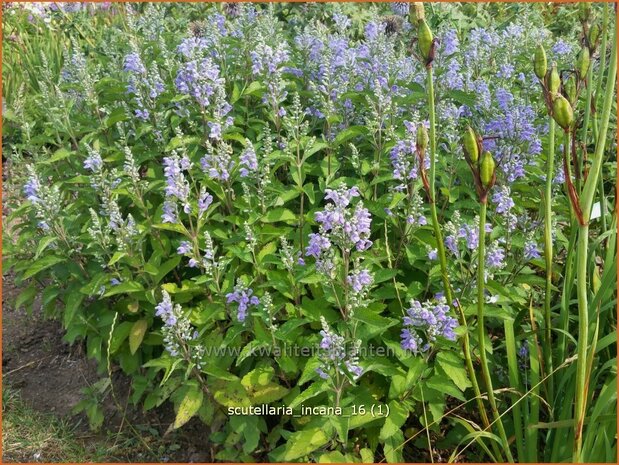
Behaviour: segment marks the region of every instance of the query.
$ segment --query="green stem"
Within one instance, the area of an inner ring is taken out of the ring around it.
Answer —
[[[499,436],[503,444],[504,450],[509,462],[514,462],[510,449],[509,442],[500,416],[497,407],[486,354],[485,341],[486,334],[484,323],[484,313],[485,267],[485,225],[486,221],[487,199],[482,199],[480,209],[479,230],[478,266],[477,275],[477,312],[478,340],[480,355],[482,373],[486,386],[488,397],[493,415],[499,434]]]
[[[436,124],[435,105],[432,67],[427,67],[427,88],[429,112],[429,143],[430,168],[428,184],[430,189],[429,196],[433,230],[437,245],[437,253],[439,260],[444,290],[448,305],[454,308],[452,290],[447,269],[447,263],[443,239],[439,223],[436,204],[435,185],[436,133]],[[484,427],[488,429],[490,424],[477,379],[472,359],[468,327],[465,314],[460,304],[455,306],[458,313],[459,324],[464,328],[462,339],[462,347],[469,379],[470,379]],[[496,443],[491,441],[495,455],[499,460],[502,456]]]
[[[592,84],[593,76],[593,65],[590,65],[586,77],[585,84],[587,88],[585,110],[582,129],[581,139],[585,152],[587,149],[587,145],[588,129],[591,112],[591,106],[593,95],[593,88]],[[579,194],[581,191],[581,180],[583,172],[582,168],[584,160],[579,157],[577,147],[573,147],[577,154],[576,157],[576,164],[575,168],[576,176],[575,184],[576,190]]]
[[[589,340],[588,334],[589,326],[587,277],[589,222],[592,205],[603,161],[603,157],[613,100],[617,68],[617,39],[613,29],[613,42],[601,120],[597,137],[593,163],[583,189],[580,204],[583,216],[583,224],[579,226],[577,248],[577,287],[579,324],[577,351],[578,355],[577,364],[574,421],[574,444],[572,461],[579,463],[583,461],[582,452],[582,433],[586,411],[587,395],[587,356]]]
[[[544,304],[544,330],[545,328],[544,347],[545,373],[552,373],[552,356],[551,333],[551,299],[552,277],[553,246],[552,239],[552,186],[554,170],[555,136],[555,120],[550,116],[549,127],[549,139],[548,144],[545,195],[545,205],[544,220],[545,224],[544,237],[544,249],[546,269],[545,297]],[[554,396],[554,383],[552,375],[548,382],[548,393],[551,400]]]

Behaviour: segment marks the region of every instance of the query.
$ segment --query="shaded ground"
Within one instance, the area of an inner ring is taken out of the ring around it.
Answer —
[[[5,421],[6,432],[9,437],[3,434],[3,462],[62,461],[148,461],[201,462],[212,461],[206,436],[208,429],[197,421],[191,422],[182,431],[162,438],[163,434],[174,419],[174,412],[169,404],[155,411],[145,412],[128,406],[125,412],[126,422],[109,393],[102,403],[105,419],[102,432],[93,433],[84,414],[73,415],[73,410],[83,397],[82,391],[107,375],[98,373],[95,362],[87,359],[80,343],[71,346],[63,341],[63,329],[58,322],[44,319],[37,304],[31,314],[23,309],[15,310],[14,301],[19,292],[14,286],[12,276],[3,276],[2,311],[2,358],[3,390],[10,393],[3,397],[9,412],[4,412],[5,419],[13,412],[18,418],[25,413],[41,425],[50,425],[50,437],[39,441],[41,449],[37,451],[32,437],[20,437],[19,430],[26,426],[23,418],[18,422]],[[116,395],[124,407],[129,391],[129,380],[116,370],[113,377]],[[36,436],[32,428],[20,434]],[[129,421],[140,437],[125,424]],[[64,451],[73,457],[59,456]],[[58,444],[65,437],[67,444]],[[76,450],[81,444],[82,450]]]

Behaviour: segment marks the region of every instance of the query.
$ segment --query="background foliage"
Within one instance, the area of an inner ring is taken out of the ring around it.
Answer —
[[[425,15],[436,39],[433,67],[436,106],[429,103],[426,69],[419,54],[413,8],[410,4],[128,4],[7,7],[3,15],[3,152],[9,193],[3,239],[5,272],[13,272],[24,289],[15,304],[28,307],[40,295],[47,315],[63,321],[68,342],[85,344],[89,356],[100,362],[102,380],[80,405],[96,429],[104,420],[96,398],[111,389],[110,368],[117,364],[132,381],[132,402],[148,410],[173,401],[177,414],[174,429],[199,416],[221,461],[382,461],[487,460],[562,461],[573,459],[579,321],[574,270],[577,227],[567,194],[559,130],[550,199],[544,195],[550,139],[548,110],[531,59],[541,43],[566,84],[584,45],[581,22],[600,25],[608,49],[592,54],[591,76],[574,103],[580,158],[601,146],[603,162],[595,199],[603,213],[590,220],[587,274],[589,308],[586,409],[581,461],[602,462],[616,459],[616,251],[615,247],[616,109],[612,105],[607,140],[598,141],[604,91],[614,88],[614,76],[604,84],[614,31],[614,12],[596,3],[588,14],[575,5],[525,4],[426,4]],[[492,152],[498,167],[488,206],[484,296],[485,325],[477,332],[479,232],[479,199],[460,142],[468,124],[483,137],[483,148]],[[489,405],[484,383],[477,399],[467,362],[478,369],[484,346],[500,414],[512,451],[505,453],[496,421],[484,419],[478,405]],[[436,108],[436,217],[433,221],[423,181],[433,150],[420,157],[419,141]],[[342,407],[344,415],[229,415],[229,407]],[[549,269],[544,260],[544,205],[551,201],[554,259]],[[447,302],[434,221],[444,235],[452,302]],[[549,316],[544,311],[546,275],[551,279]],[[586,109],[589,86],[596,111]],[[308,357],[289,348],[312,348]]]

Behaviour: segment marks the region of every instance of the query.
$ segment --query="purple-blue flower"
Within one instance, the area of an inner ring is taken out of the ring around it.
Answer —
[[[245,321],[249,307],[259,305],[260,301],[257,297],[253,295],[253,290],[239,283],[235,287],[233,292],[226,294],[227,302],[228,303],[236,302],[238,304],[237,313],[237,320],[242,323]]]

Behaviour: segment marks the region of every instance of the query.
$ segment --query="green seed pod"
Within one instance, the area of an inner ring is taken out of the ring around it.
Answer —
[[[424,19],[421,19],[418,24],[418,41],[419,51],[422,58],[426,63],[430,60],[433,41],[433,36],[432,32]]]
[[[482,184],[485,188],[489,188],[493,181],[495,169],[496,165],[491,153],[488,151],[484,151],[481,161],[480,177]]]
[[[579,55],[577,63],[577,69],[582,80],[586,75],[590,65],[590,53],[588,47],[584,46]]]
[[[568,78],[564,84],[563,88],[564,92],[563,92],[565,96],[572,105],[575,103],[577,95],[577,89],[576,78],[574,74],[571,74]]]
[[[556,63],[553,63],[551,69],[546,74],[546,86],[549,91],[553,94],[559,93],[558,92],[561,84],[560,79],[559,72],[558,74]]]
[[[537,48],[534,57],[534,71],[537,77],[541,80],[543,80],[546,74],[547,70],[547,60],[546,53],[543,46],[540,44]]]
[[[420,123],[418,126],[417,131],[417,137],[416,144],[418,149],[420,150],[424,150],[427,148],[429,140],[428,132],[424,124]]]
[[[462,141],[464,150],[470,159],[472,163],[477,163],[479,156],[479,149],[476,132],[469,126],[463,136],[463,140]]]
[[[573,110],[571,105],[567,99],[561,95],[556,95],[553,101],[553,117],[558,124],[566,131],[570,129],[573,123],[574,117]]]
[[[597,23],[593,23],[595,24],[592,24],[589,30],[588,36],[588,40],[589,44],[591,47],[595,47],[599,38],[600,38],[601,32],[601,28],[599,24]]]

